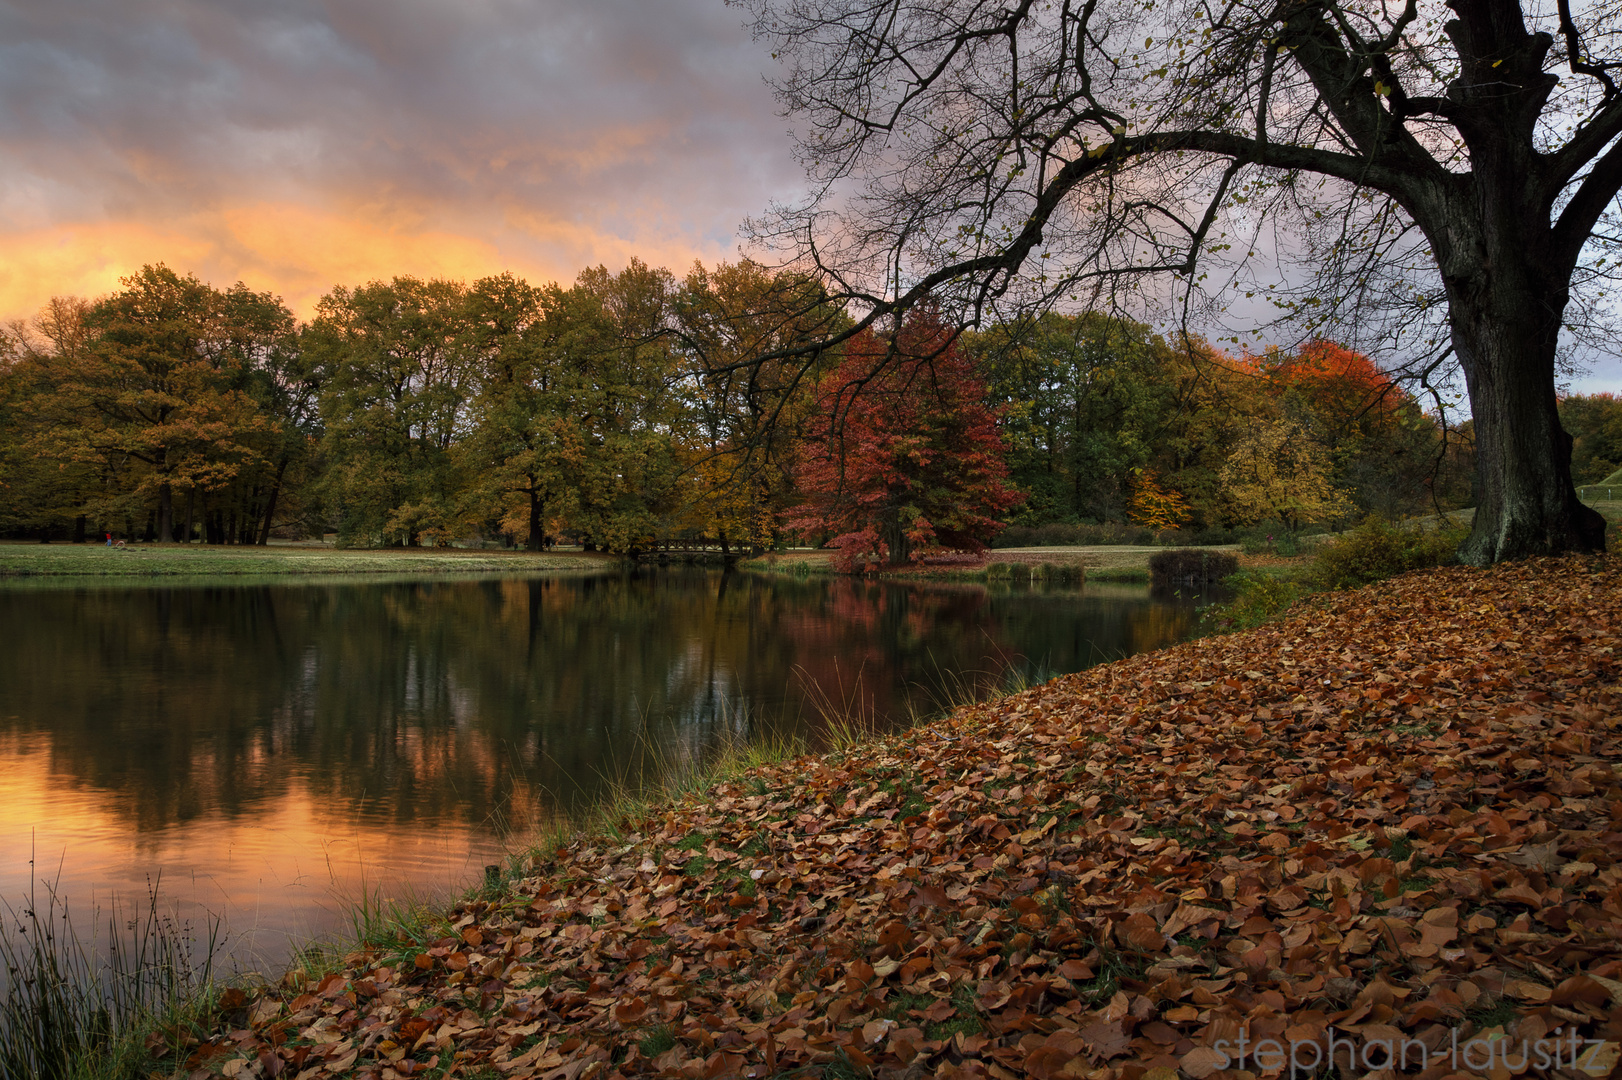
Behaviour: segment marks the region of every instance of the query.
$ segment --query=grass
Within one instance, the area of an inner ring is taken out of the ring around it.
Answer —
[[[809,752],[808,744],[798,736],[770,733],[759,741],[740,740],[723,745],[718,752],[704,758],[673,757],[670,752],[644,738],[631,759],[621,762],[615,773],[607,777],[607,794],[586,804],[573,806],[539,828],[526,849],[508,859],[508,874],[518,877],[539,862],[547,862],[585,836],[599,836],[622,842],[659,807],[706,791],[723,782],[739,780],[758,766],[781,763]],[[657,776],[662,779],[653,784],[638,782],[644,776]]]
[[[0,543],[0,577],[121,577],[247,575],[298,575],[502,572],[578,570],[600,569],[616,561],[615,557],[592,554],[450,549],[402,549],[354,550],[304,546],[218,547],[195,545],[135,545],[121,549],[97,545]]]
[[[46,1080],[86,1080],[133,1075],[151,1051],[143,1040],[155,1029],[175,1033],[203,1018],[216,992],[213,963],[220,945],[217,921],[199,938],[189,925],[159,910],[156,883],[149,890],[147,908],[129,919],[116,910],[108,913],[105,941],[100,937],[100,910],[94,911],[88,941],[74,924],[69,905],[51,884],[34,884],[22,909],[6,907],[4,932],[0,932],[0,959],[5,969],[5,995],[0,1007],[0,1076]]]

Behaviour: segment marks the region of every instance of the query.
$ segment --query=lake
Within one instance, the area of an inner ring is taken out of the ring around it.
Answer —
[[[414,579],[212,580],[140,585],[44,581],[0,585],[0,896],[16,908],[33,882],[46,881],[82,915],[97,907],[142,905],[153,887],[181,920],[200,926],[209,912],[223,917],[237,961],[274,972],[299,943],[344,931],[357,899],[434,901],[469,884],[536,825],[623,782],[646,782],[740,740],[795,736],[817,743],[826,708],[892,726],[1022,673],[1043,678],[1185,639],[1195,619],[1190,604],[1151,599],[1146,588],[1108,585],[1052,592],[676,569],[596,575]]]

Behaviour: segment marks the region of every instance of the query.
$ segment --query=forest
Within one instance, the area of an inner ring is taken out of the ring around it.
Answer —
[[[0,330],[0,536],[17,539],[259,544],[332,535],[340,546],[491,545],[539,549],[561,542],[626,553],[668,540],[703,540],[733,552],[800,543],[837,547],[846,562],[906,562],[1016,538],[1039,542],[1123,538],[1222,543],[1248,527],[1286,532],[1472,505],[1472,429],[1396,383],[1374,360],[1328,341],[1234,356],[1193,335],[1166,336],[1130,319],[1097,313],[1056,314],[959,332],[924,305],[886,332],[866,331],[803,360],[798,352],[853,325],[812,281],[743,261],[677,275],[635,261],[618,273],[591,268],[568,287],[497,275],[469,283],[403,277],[332,289],[303,323],[276,297],[240,283],[224,291],[160,265],[146,267],[104,299],[55,298],[35,317]],[[1599,481],[1622,465],[1622,404],[1607,394],[1562,399],[1578,484]]]

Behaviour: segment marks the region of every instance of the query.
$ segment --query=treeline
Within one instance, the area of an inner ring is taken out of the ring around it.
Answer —
[[[1448,430],[1365,357],[1324,341],[1295,352],[1233,357],[1197,339],[1170,341],[1138,323],[1096,314],[1058,315],[958,335],[927,309],[888,336],[866,333],[816,352],[851,322],[810,280],[743,263],[676,275],[634,261],[625,271],[587,270],[571,286],[530,284],[509,274],[466,283],[408,278],[334,289],[302,325],[276,297],[238,285],[222,291],[162,266],[147,267],[102,300],[54,299],[37,318],[0,334],[0,533],[10,537],[176,539],[241,545],[335,533],[340,544],[362,546],[493,542],[540,548],[557,538],[619,552],[667,539],[700,538],[738,548],[808,540],[897,561],[936,549],[979,546],[1004,525],[1132,523],[1190,540],[1268,521],[1282,528],[1470,504],[1470,425]],[[1622,448],[1615,401],[1569,398],[1570,416],[1590,419],[1581,472],[1612,471]],[[794,347],[812,358],[759,361]]]
[[[32,323],[8,328],[0,395],[0,531],[15,536],[120,536],[243,544],[334,532],[342,545],[412,545],[500,539],[537,549],[559,534],[591,546],[624,551],[659,536],[698,535],[751,545],[769,541],[792,491],[787,477],[790,392],[803,380],[797,367],[742,362],[785,345],[818,340],[846,323],[808,283],[745,264],[693,271],[684,280],[635,262],[621,273],[587,270],[572,287],[534,286],[508,274],[465,283],[407,278],[334,289],[302,326],[276,298],[239,285],[224,292],[158,265],[129,278],[120,292],[96,302],[56,299]]]

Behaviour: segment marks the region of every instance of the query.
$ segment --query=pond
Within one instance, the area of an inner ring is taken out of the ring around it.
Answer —
[[[815,745],[831,711],[868,724],[894,725],[1021,673],[1042,678],[1184,639],[1193,625],[1193,608],[1126,585],[1048,592],[664,569],[605,575],[390,580],[210,581],[137,585],[26,583],[0,586],[0,897],[14,907],[43,880],[78,911],[142,905],[153,888],[187,925],[222,916],[237,960],[273,972],[300,942],[344,931],[357,901],[432,901],[469,884],[536,825],[621,783],[643,783],[741,740],[800,736]]]

